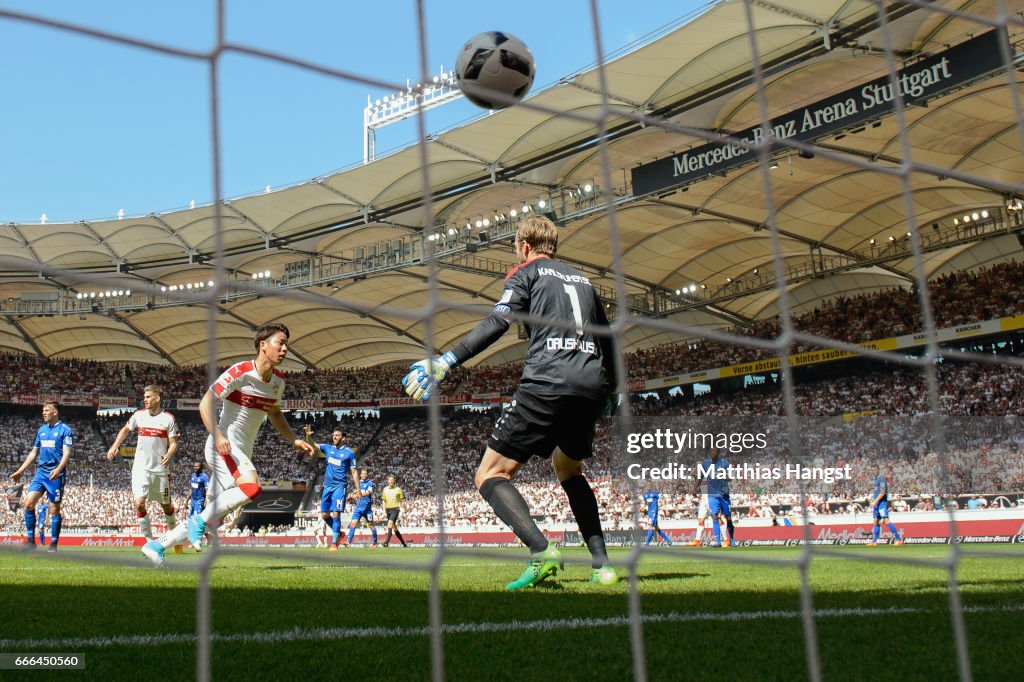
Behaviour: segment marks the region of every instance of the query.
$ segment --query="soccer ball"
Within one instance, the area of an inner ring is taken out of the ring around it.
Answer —
[[[529,90],[535,77],[535,65],[533,57],[525,43],[510,34],[493,31],[478,34],[465,43],[456,60],[455,73],[458,85],[467,99],[479,106],[489,109],[503,109],[514,102],[497,100],[494,93],[500,93],[519,101]]]

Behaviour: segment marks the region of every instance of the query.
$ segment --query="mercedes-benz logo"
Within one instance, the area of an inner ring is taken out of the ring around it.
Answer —
[[[261,501],[257,503],[257,508],[263,510],[285,510],[291,508],[292,504],[289,500],[281,498],[272,499]]]

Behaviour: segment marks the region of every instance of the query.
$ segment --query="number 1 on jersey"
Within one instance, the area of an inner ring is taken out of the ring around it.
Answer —
[[[583,325],[581,305],[577,291],[575,287],[569,284],[563,284],[563,288],[569,296],[572,310],[576,326],[576,330],[577,336],[583,336]]]

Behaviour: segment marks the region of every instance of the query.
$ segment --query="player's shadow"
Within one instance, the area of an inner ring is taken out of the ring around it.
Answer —
[[[641,586],[646,583],[651,582],[670,581],[692,579],[697,578],[710,577],[709,573],[665,572],[648,573],[641,571],[638,581]],[[589,578],[584,577],[574,578],[560,577],[556,580],[566,583],[590,583]],[[538,585],[537,589],[548,587],[556,587],[558,583],[551,581],[547,581]],[[619,584],[624,585],[628,585],[628,577],[623,574]]]
[[[669,581],[711,577],[709,573],[685,572],[658,572],[656,573],[644,573],[638,578],[641,584],[648,582]]]

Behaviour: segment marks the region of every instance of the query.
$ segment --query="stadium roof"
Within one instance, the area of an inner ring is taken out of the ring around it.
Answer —
[[[430,299],[429,272],[420,249],[436,248],[441,297],[454,306],[429,317],[435,347],[448,347],[469,331],[501,293],[503,273],[514,259],[497,219],[525,205],[556,215],[562,231],[559,253],[614,296],[614,240],[620,243],[627,308],[639,317],[662,317],[686,326],[687,334],[638,323],[626,333],[627,350],[643,348],[774,315],[779,308],[771,225],[777,226],[779,265],[785,273],[791,305],[799,312],[826,298],[912,284],[915,264],[905,234],[918,226],[927,276],[1009,259],[1018,253],[1012,198],[1024,193],[1021,120],[1016,67],[962,83],[955,90],[807,143],[785,141],[749,163],[638,197],[631,184],[634,167],[701,149],[714,135],[736,133],[762,124],[762,106],[772,119],[890,74],[889,49],[907,67],[989,30],[1000,5],[992,0],[895,3],[887,8],[885,31],[875,3],[862,0],[726,0],[710,7],[693,22],[596,70],[575,74],[517,106],[479,119],[373,162],[287,189],[170,213],[67,224],[11,224],[1,233],[0,258],[0,348],[50,356],[189,365],[207,361],[210,315],[201,288],[173,294],[162,288],[228,278],[215,303],[216,359],[221,365],[252,355],[251,328],[274,319],[290,326],[293,338],[291,369],[371,366],[422,357],[429,330],[413,318]],[[75,302],[58,315],[11,314],[45,293],[112,289],[133,295]],[[524,341],[511,332],[476,361],[496,364],[521,358]],[[963,234],[952,218],[984,210],[991,216],[987,227]],[[765,88],[758,90],[752,57],[754,45]],[[1021,24],[1008,27],[1011,47],[1020,39]],[[475,222],[492,221],[484,241]],[[270,269],[273,283],[250,277]]]

